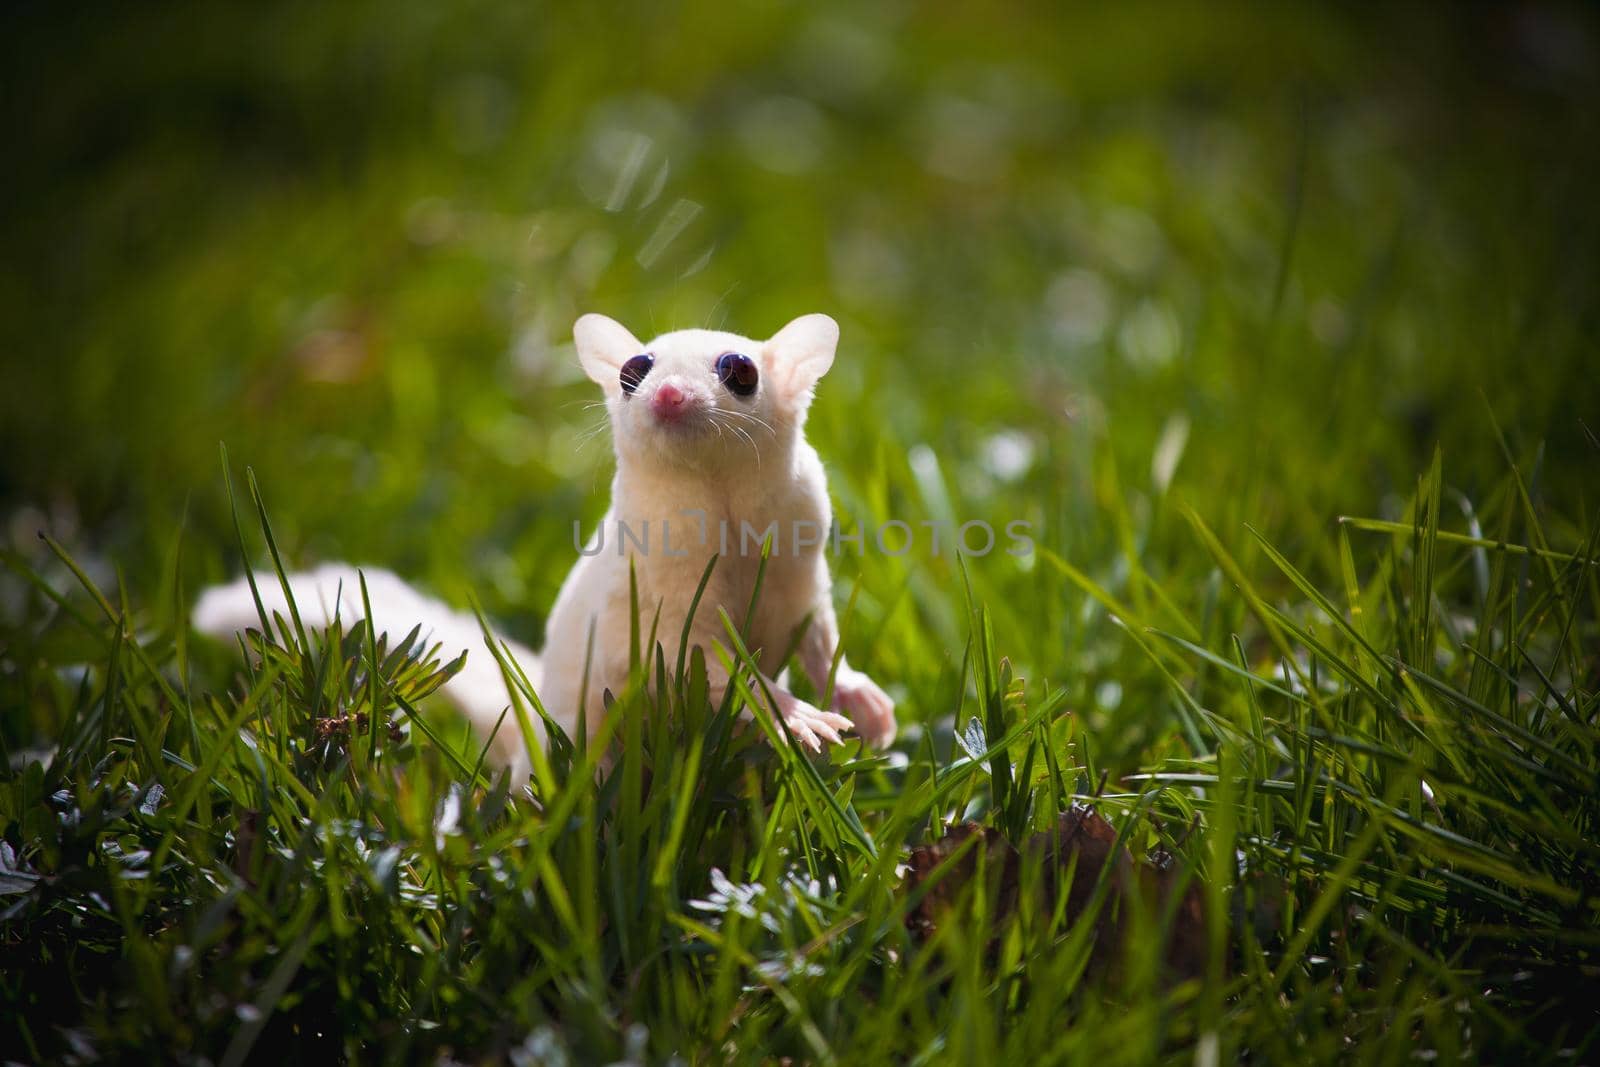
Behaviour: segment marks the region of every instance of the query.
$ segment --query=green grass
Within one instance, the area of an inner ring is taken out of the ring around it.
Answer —
[[[1146,615],[1046,549],[1043,564],[1104,607],[1167,690],[1175,737],[1147,772],[1111,776],[1063,687],[1013,681],[986,607],[972,606],[958,674],[946,686],[963,738],[913,729],[899,759],[845,748],[814,764],[774,729],[735,730],[741,683],[718,709],[708,705],[704,656],[638,630],[634,684],[619,696],[592,748],[559,738],[536,764],[531,793],[486,772],[475,740],[415,711],[445,673],[412,636],[396,645],[367,631],[315,633],[280,619],[281,643],[256,637],[233,690],[201,695],[180,639],[136,633],[130,613],[83,577],[91,609],[67,608],[98,653],[83,673],[35,678],[69,713],[47,758],[18,760],[1,796],[7,821],[5,991],[26,1055],[53,1059],[68,1033],[83,1047],[153,1055],[184,1048],[239,1063],[255,1048],[358,1058],[562,1053],[582,1062],[622,1056],[804,1060],[1112,1058],[1118,1062],[1201,1055],[1307,1058],[1402,1058],[1415,1047],[1482,1058],[1592,1055],[1595,1018],[1597,750],[1594,641],[1600,596],[1594,531],[1576,556],[1546,549],[1544,528],[1510,477],[1485,513],[1503,536],[1463,544],[1438,529],[1441,471],[1434,466],[1397,531],[1354,518],[1338,531],[1346,588],[1325,594],[1262,540],[1270,566],[1246,571],[1196,515],[1193,536],[1231,583],[1205,619],[1157,602]],[[1018,844],[1075,802],[1096,806],[1136,851],[1166,849],[1195,878],[1206,901],[1204,929],[1175,932],[1207,946],[1205,973],[1176,974],[1162,962],[1172,916],[1121,900],[1132,943],[1111,970],[1087,968],[1098,922],[1069,923],[1032,881],[1002,914],[982,878],[963,883],[931,939],[913,938],[906,919],[920,898],[898,872],[908,850],[965,817],[993,825]],[[739,664],[750,666],[732,621],[724,616]]]
[[[1596,352],[1595,72],[1549,40],[1596,41],[1592,16],[1556,8],[1431,25],[1425,8],[1363,17],[1315,6],[1273,6],[1247,21],[1184,5],[1110,14],[961,8],[911,15],[695,5],[620,19],[481,4],[445,18],[422,6],[17,15],[5,65],[25,101],[0,277],[0,509],[7,545],[0,577],[0,1055],[24,1059],[370,1060],[964,1062],[1591,1060],[1598,1054],[1600,598]],[[885,757],[846,747],[813,762],[706,702],[703,663],[640,619],[635,686],[617,696],[598,748],[553,743],[526,795],[483,764],[481,742],[427,696],[446,669],[412,634],[285,632],[245,650],[195,638],[185,613],[204,582],[337,558],[392,568],[534,643],[575,550],[571,525],[603,510],[610,462],[565,330],[589,309],[649,331],[706,322],[760,334],[807,310],[835,313],[846,341],[809,421],[843,523],[1029,520],[1039,547],[1030,558],[846,552],[835,561],[846,649],[898,698],[903,737]],[[1093,804],[1136,856],[1168,853],[1205,902],[1200,923],[1102,886],[1101,913],[1070,924],[1030,863],[1015,907],[952,863],[954,909],[925,941],[906,926],[925,893],[904,878],[910,852],[970,818],[1020,844],[1073,804]],[[1200,974],[1172,967],[1163,948],[1172,924],[1203,948]],[[1132,933],[1110,966],[1095,951],[1113,913]]]

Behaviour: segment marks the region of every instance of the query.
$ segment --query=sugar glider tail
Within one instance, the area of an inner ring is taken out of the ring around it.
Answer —
[[[392,643],[420,625],[422,639],[441,645],[440,655],[448,661],[467,651],[466,665],[441,690],[486,740],[493,734],[491,755],[520,778],[529,771],[526,752],[514,713],[501,714],[510,706],[510,696],[501,668],[487,645],[477,618],[416,591],[389,571],[333,563],[288,577],[297,610],[306,627],[326,627],[337,617],[346,628],[365,618],[360,576],[365,576],[375,632],[390,634]],[[242,577],[232,583],[205,590],[192,613],[192,624],[201,632],[224,638],[261,624],[247,578]],[[257,577],[257,586],[268,617],[290,617],[282,585],[270,574]],[[542,682],[539,658],[530,649],[497,635],[538,692]],[[534,717],[535,744],[545,745],[544,730]]]

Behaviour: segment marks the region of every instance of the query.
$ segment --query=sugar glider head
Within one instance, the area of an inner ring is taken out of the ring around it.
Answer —
[[[751,462],[751,458],[787,447],[799,436],[815,385],[833,362],[839,336],[838,324],[824,313],[796,318],[766,342],[724,332],[694,329],[666,333],[642,344],[620,323],[599,314],[586,314],[573,327],[577,350],[584,371],[604,390],[618,456],[706,469]]]

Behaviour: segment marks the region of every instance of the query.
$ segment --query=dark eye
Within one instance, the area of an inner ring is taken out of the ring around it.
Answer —
[[[725,353],[719,357],[716,363],[717,375],[724,386],[737,396],[749,398],[756,390],[759,379],[759,374],[755,363],[748,356],[737,353]]]
[[[641,354],[630,358],[622,366],[620,374],[621,388],[625,394],[631,395],[653,367],[653,357],[648,354]]]

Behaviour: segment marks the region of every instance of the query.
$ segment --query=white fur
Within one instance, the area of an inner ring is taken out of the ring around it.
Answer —
[[[759,569],[759,550],[741,551],[742,523],[758,531],[778,522],[778,547],[767,563],[760,602],[743,641],[757,656],[775,708],[801,742],[816,751],[851,727],[873,744],[886,745],[896,733],[892,701],[872,680],[840,659],[831,704],[850,718],[810,706],[771,679],[801,622],[811,618],[797,648],[802,666],[818,691],[823,691],[839,640],[824,549],[831,516],[822,464],[802,432],[814,385],[834,361],[839,328],[827,315],[803,315],[766,342],[717,331],[688,330],[665,334],[644,346],[617,322],[592,313],[579,319],[573,330],[582,367],[605,392],[617,461],[611,507],[603,521],[604,546],[597,555],[581,555],[564,582],[549,617],[542,656],[512,646],[550,715],[570,733],[576,729],[584,663],[590,661],[585,713],[592,732],[603,719],[602,692],[627,685],[630,629],[629,564],[634,564],[643,626],[659,613],[658,639],[674,652],[693,595],[726,522],[728,551],[720,557],[692,623],[689,642],[704,649],[716,700],[728,682],[713,646],[726,644],[718,608],[742,623]],[[468,649],[467,667],[444,691],[485,732],[508,704],[508,691],[473,617],[427,599],[384,571],[366,572],[376,628],[398,634],[421,622],[449,656]],[[291,584],[308,625],[361,618],[359,585],[353,568],[339,564],[292,577]],[[205,632],[224,635],[256,622],[255,606],[243,580],[206,592],[194,612],[195,626]],[[748,399],[734,396],[717,378],[715,360],[728,351],[748,355],[761,371],[758,390]],[[494,753],[522,774],[528,768],[509,716]],[[624,394],[619,377],[622,364],[644,352],[655,362],[632,395]],[[682,414],[672,421],[655,414],[654,393],[669,383],[683,396]],[[815,522],[819,544],[795,552],[791,537],[795,519]],[[648,553],[630,542],[618,554],[618,523],[650,534]],[[284,609],[276,582],[263,582],[268,611]],[[672,529],[671,553],[661,542],[663,523]]]
[[[336,618],[347,627],[364,619],[360,577],[365,576],[375,632],[389,634],[393,645],[420,624],[423,629],[420,639],[438,645],[445,662],[468,651],[465,665],[442,690],[487,739],[493,731],[492,756],[524,775],[530,768],[514,715],[508,714],[497,732],[494,727],[511,701],[502,671],[485,642],[476,615],[457,611],[412,589],[390,571],[331,564],[289,577],[296,607],[306,627],[323,628]],[[208,589],[201,595],[192,614],[193,627],[204,633],[227,636],[261,624],[247,578],[241,577],[232,583]],[[269,620],[290,619],[287,600],[274,573],[257,573],[257,588]],[[540,693],[540,661],[530,649],[506,639],[498,638],[534,687]],[[538,743],[543,744],[542,724],[533,716]]]

